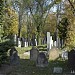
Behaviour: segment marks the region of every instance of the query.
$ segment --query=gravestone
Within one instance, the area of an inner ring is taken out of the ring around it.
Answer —
[[[68,52],[69,51],[66,50],[62,51],[61,57],[63,57],[61,58],[65,60],[68,59]]]
[[[53,43],[52,36],[50,36],[50,50],[53,46]]]
[[[21,47],[21,42],[19,37],[18,40],[18,47]]]
[[[23,47],[27,47],[26,42],[25,40],[24,44],[25,46]]]
[[[72,49],[68,54],[68,66],[72,69],[70,70],[75,70],[75,49]]]
[[[37,40],[35,38],[35,43],[37,47]]]
[[[50,49],[50,32],[47,32],[47,48],[49,52]]]
[[[54,60],[58,58],[59,56],[59,50],[55,47],[54,47],[50,50],[49,55],[49,60]]]
[[[26,42],[26,47],[28,47],[28,42]]]
[[[36,47],[32,47],[32,49],[30,51],[30,60],[36,61],[39,53],[38,49]]]
[[[54,47],[56,47],[56,41],[54,41]]]
[[[57,48],[60,48],[61,46],[60,38],[58,37],[57,36],[56,44]]]
[[[57,36],[56,41],[56,46],[58,49],[59,45],[58,47],[59,42],[59,38]]]
[[[16,63],[14,64],[18,63],[18,60],[19,58],[17,50],[16,51],[15,47],[12,47],[10,51],[10,63]]]
[[[21,47],[24,47],[25,45],[24,41],[25,43],[25,40],[22,36],[21,41]]]
[[[14,38],[14,42],[16,46],[17,40],[17,35],[15,33]]]
[[[62,68],[60,67],[54,67],[53,72],[54,73],[62,73]]]
[[[36,64],[37,67],[44,67],[48,66],[48,60],[43,52],[39,53]]]

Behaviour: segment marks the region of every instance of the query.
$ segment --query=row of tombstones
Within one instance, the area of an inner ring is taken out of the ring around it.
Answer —
[[[30,60],[35,61],[36,62],[36,66],[40,67],[44,67],[48,66],[48,59],[54,58],[51,60],[54,60],[58,58],[59,56],[59,51],[53,48],[50,52],[49,57],[48,54],[45,52],[39,52],[39,50],[37,48],[33,47],[32,48],[30,51]],[[62,56],[63,59],[67,57],[68,59],[68,64],[67,64],[70,70],[71,69],[73,71],[75,71],[75,49],[72,49],[69,53],[68,51],[68,55],[66,51],[65,50],[62,54],[63,58]],[[10,55],[10,63],[14,64],[12,63],[17,64],[19,63],[19,58],[17,50],[16,51],[15,47],[12,47],[9,53]],[[53,54],[54,52],[54,56]],[[56,68],[55,67],[55,69],[56,69]],[[60,69],[61,69],[61,68],[60,67]]]
[[[30,60],[32,60],[36,62],[36,66],[43,67],[49,66],[48,65],[48,58],[50,61],[50,59],[54,60],[58,58],[59,58],[60,54],[59,56],[59,51],[53,48],[50,52],[49,55],[45,52],[39,52],[37,48],[33,47],[30,51]],[[65,51],[62,52],[61,56],[63,60],[66,60],[67,58],[68,62],[67,64],[70,70],[75,71],[75,49],[73,49],[69,52]],[[53,55],[53,53],[54,53],[54,54]],[[55,67],[55,69],[56,69],[56,68]],[[61,68],[60,67],[60,69],[61,69]]]
[[[37,44],[37,39],[36,38],[28,39],[21,37],[23,38],[17,38],[17,35],[14,35],[14,41],[15,45],[17,45],[19,47],[24,47],[33,46],[37,46],[38,42]],[[46,44],[46,39],[41,39],[41,44]]]
[[[61,48],[63,45],[63,38],[61,41],[60,38],[56,37],[58,38],[55,37],[56,40],[53,40],[53,38],[50,34],[50,32],[47,32],[47,48],[48,50],[52,49],[53,46],[59,48]]]
[[[47,41],[46,43],[46,39],[43,39],[41,42],[44,44],[48,43],[47,44],[47,49],[49,50],[54,46],[59,48],[63,46],[63,40],[60,40],[60,38],[57,38],[56,42],[54,39],[53,41],[53,38],[50,34],[50,32],[47,32]],[[17,38],[17,35],[14,35],[14,43],[17,44],[18,47],[28,47],[28,45],[35,46],[37,46],[37,42],[36,38],[34,38],[31,40],[27,41],[27,39],[22,38],[24,37],[20,38]]]

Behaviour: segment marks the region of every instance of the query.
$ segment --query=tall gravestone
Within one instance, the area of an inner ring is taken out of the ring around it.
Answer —
[[[24,47],[25,45],[24,41],[25,43],[25,40],[22,36],[21,41],[21,47]]]
[[[21,47],[21,42],[19,37],[18,40],[18,47]]]
[[[35,38],[35,44],[37,47],[37,40]]]
[[[56,41],[54,41],[54,47],[56,47]]]
[[[49,52],[50,49],[50,32],[47,32],[47,48]]]
[[[56,41],[56,46],[58,49],[58,44],[59,40],[57,36]]]
[[[53,43],[52,36],[50,36],[50,50],[53,46]]]
[[[58,36],[56,42],[56,47],[58,48],[62,47],[61,46],[60,38]]]
[[[63,47],[64,43],[63,38],[61,41],[61,47]]]
[[[32,47],[32,49],[30,51],[30,60],[36,61],[39,53],[38,49],[34,47]]]
[[[14,42],[16,46],[17,40],[17,35],[15,33],[14,38]]]
[[[25,46],[23,47],[27,47],[26,42],[25,40],[24,44]]]

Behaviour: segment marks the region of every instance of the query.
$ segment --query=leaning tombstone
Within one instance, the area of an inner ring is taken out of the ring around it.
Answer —
[[[36,61],[39,53],[39,50],[35,47],[33,46],[31,50],[30,51],[30,60]]]
[[[47,59],[45,54],[42,52],[40,53],[39,53],[36,64],[37,67],[44,67],[48,66],[48,59]]]
[[[59,56],[59,50],[55,47],[51,49],[49,53],[49,60],[54,60],[58,58]]]

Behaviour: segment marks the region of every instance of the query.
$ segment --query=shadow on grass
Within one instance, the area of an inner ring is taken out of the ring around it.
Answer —
[[[20,59],[19,62],[21,62],[17,65],[15,65],[13,70],[11,70],[13,71],[7,74],[8,75],[65,75],[63,74],[68,75],[70,73],[69,70],[68,66],[67,65],[67,61],[62,61],[64,60],[59,61],[61,60],[49,61],[49,63],[48,67],[43,68],[37,67],[36,66],[35,62],[32,61],[28,59]],[[57,74],[53,73],[53,68],[55,67],[62,67],[63,68],[63,72],[61,74]]]

